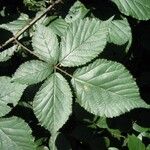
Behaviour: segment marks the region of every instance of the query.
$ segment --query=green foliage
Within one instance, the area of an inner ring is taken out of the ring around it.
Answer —
[[[29,23],[29,19],[28,15],[24,14],[20,14],[20,16],[17,20],[4,24],[0,25],[0,28],[2,28],[11,32],[15,35],[18,31],[19,31],[25,26]]]
[[[0,53],[0,62],[4,62],[10,59],[16,50],[17,48],[17,46],[15,45],[1,52]]]
[[[31,130],[29,126],[21,119],[16,117],[12,117],[10,118],[1,118],[0,121],[0,149],[3,150],[13,149],[16,150],[36,150],[36,145],[34,144],[34,140],[32,136],[31,135]]]
[[[34,112],[36,116],[39,120],[43,126],[44,126],[53,134],[55,134],[63,125],[67,120],[69,116],[71,113],[72,95],[70,89],[67,82],[62,75],[58,73],[55,73],[51,75],[49,79],[46,80],[40,89],[36,94],[33,102],[33,106]]]
[[[145,150],[145,146],[140,139],[139,139],[134,135],[130,136],[128,136],[128,146],[129,150],[136,150],[134,149],[139,150]]]
[[[72,83],[76,93],[78,103],[88,111],[96,115],[100,116],[109,117],[113,117],[118,116],[134,108],[145,107],[147,107],[147,104],[143,102],[140,98],[137,85],[136,84],[131,76],[127,70],[120,64],[115,62],[104,60],[105,59],[100,59],[85,67],[79,69],[75,72],[73,76]]]
[[[28,85],[37,83],[42,81],[48,77],[52,72],[53,70],[51,65],[41,61],[35,60],[30,61],[26,62],[19,67],[15,73],[12,79],[14,82],[18,82],[24,84],[28,84]]]
[[[0,62],[3,62],[2,66],[9,66],[6,61],[10,59],[14,53],[19,52],[16,57],[21,59],[14,68],[10,68],[12,77],[4,76],[0,76],[0,150],[6,150],[10,149],[17,150],[46,150],[50,148],[50,150],[71,150],[73,143],[80,143],[76,149],[83,150],[82,145],[89,147],[93,150],[101,149],[116,150],[121,149],[118,147],[124,147],[130,150],[148,150],[150,146],[142,142],[143,138],[150,138],[150,127],[143,127],[135,123],[131,128],[139,135],[128,135],[119,129],[115,129],[109,126],[107,119],[112,119],[122,115],[136,108],[150,108],[150,106],[142,99],[135,79],[130,71],[124,65],[134,56],[127,58],[129,54],[129,50],[132,43],[132,27],[129,23],[127,17],[122,17],[121,13],[132,17],[141,20],[146,20],[150,19],[150,2],[147,0],[111,0],[119,7],[120,13],[116,15],[123,19],[116,19],[115,14],[104,21],[100,18],[96,17],[80,1],[76,1],[66,16],[62,15],[59,11],[59,16],[53,16],[45,15],[45,11],[38,10],[45,10],[46,4],[55,2],[53,1],[24,0],[24,4],[28,9],[29,13],[31,9],[33,14],[36,10],[35,19],[29,24],[30,19],[28,15],[21,13],[19,18],[13,21],[0,25],[0,28],[10,31],[14,37],[14,42],[12,47],[8,47],[0,52]],[[128,54],[122,61],[109,57],[106,53],[107,51],[111,52],[110,44],[119,48],[123,47],[124,54]],[[45,138],[38,136],[34,133],[33,135],[37,138],[35,143],[28,123],[36,133],[39,126],[47,133]],[[120,146],[113,145],[111,138],[120,141]],[[25,110],[25,117],[20,115],[18,109]],[[71,128],[71,134],[68,130],[66,134],[62,133],[69,128]],[[26,57],[22,58],[23,53],[27,49]],[[18,117],[25,118],[26,123]],[[22,28],[25,28],[24,32],[20,34]],[[15,39],[19,33],[19,38]],[[32,55],[30,57],[29,51]]]
[[[126,15],[129,16],[129,15],[137,19],[142,20],[146,20],[150,19],[150,1],[148,0],[131,0],[133,1],[129,0],[112,0],[118,7],[121,12]]]
[[[58,40],[56,36],[52,30],[42,25],[41,25],[39,26],[38,26],[33,36],[32,40],[32,44],[34,49],[34,53],[41,59],[52,64],[56,64],[58,60],[59,52],[58,44]]]
[[[0,117],[4,116],[5,115],[11,111],[11,107],[8,106],[8,104],[12,104],[15,107],[20,99],[22,95],[24,90],[26,87],[26,85],[18,84],[20,83],[15,83],[11,82],[11,78],[10,77],[2,76],[4,77],[0,77]]]
[[[92,19],[86,18],[87,19],[79,20],[78,20],[74,22],[68,27],[67,31],[63,37],[62,37],[60,57],[59,58],[60,64],[63,66],[69,66],[69,67],[73,66],[77,66],[82,65],[90,61],[94,58],[101,52],[102,52],[105,47],[107,40],[108,29],[107,28],[105,25],[105,22],[103,23],[96,19]]]

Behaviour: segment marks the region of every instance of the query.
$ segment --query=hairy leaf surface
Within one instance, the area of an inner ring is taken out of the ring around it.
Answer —
[[[33,104],[34,113],[41,123],[46,128],[53,134],[55,134],[63,125],[67,120],[70,114],[71,114],[72,96],[70,89],[70,88],[67,82],[63,77],[62,75],[58,73],[53,73],[50,78],[45,81],[45,82],[37,93],[36,93]]]
[[[101,22],[95,19],[91,19],[87,18],[86,19],[80,20],[74,22],[69,26],[65,35],[65,36],[62,37],[62,44],[61,42],[62,47],[60,56],[59,60],[61,65],[63,66],[67,66],[71,67],[72,66],[76,66],[84,64],[90,61],[94,58],[101,52],[102,52],[105,47],[107,39],[107,30],[106,23]]]
[[[47,63],[41,61],[35,60],[31,60],[33,61],[28,61],[23,64],[18,68],[13,77],[13,81],[19,82],[19,83],[31,85],[31,84],[35,84],[42,81],[48,77],[52,72],[53,70],[52,66]]]
[[[58,41],[57,37],[54,33],[50,28],[46,27],[43,25],[38,25],[37,29],[36,30],[32,39],[32,44],[34,49],[34,53],[38,55],[41,59],[47,62],[54,64],[58,61],[59,52]]]
[[[113,117],[118,116],[132,109],[142,107],[148,107],[146,103],[145,102],[141,100],[139,93],[138,88],[134,80],[127,70],[126,70],[124,66],[118,63],[112,61],[108,61],[103,59],[99,59],[101,60],[97,60],[93,63],[76,71],[73,76],[72,83],[76,93],[78,103],[88,111],[96,115],[109,117]]]
[[[22,119],[16,117],[13,117],[9,118],[1,118],[0,121],[0,149],[3,150],[36,150],[36,146],[35,146],[33,137],[31,135],[31,130],[28,125],[28,124],[23,121]]]
[[[5,76],[1,76],[3,77],[0,77],[0,117],[5,115],[9,112],[11,111],[11,107],[8,106],[8,104],[13,104],[11,105],[16,106],[21,97],[23,92],[26,87],[26,85],[22,85],[18,83],[13,83],[11,82],[11,78]]]
[[[0,62],[4,62],[10,59],[16,50],[17,46],[15,45],[1,52],[0,53]]]
[[[146,20],[150,19],[150,1],[148,0],[112,0],[118,7],[120,11],[124,14],[128,16],[131,16],[137,19],[142,20]]]

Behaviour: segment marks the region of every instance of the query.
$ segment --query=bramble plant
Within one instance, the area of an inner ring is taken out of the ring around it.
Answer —
[[[91,13],[90,9],[85,7],[80,1],[76,1],[70,9],[68,13],[64,18],[61,16],[52,16],[46,15],[56,4],[58,5],[61,1],[52,2],[50,6],[46,8],[48,1],[40,1],[37,8],[36,1],[30,1],[24,0],[26,6],[35,11],[40,10],[32,21],[27,14],[21,13],[17,20],[0,25],[0,28],[12,32],[13,37],[9,39],[1,46],[2,52],[0,52],[0,62],[4,63],[17,53],[28,61],[21,64],[11,77],[7,76],[0,76],[0,150],[42,150],[47,149],[54,150],[58,149],[63,150],[73,149],[71,145],[60,129],[66,125],[68,120],[73,116],[75,107],[95,117],[93,121],[87,120],[83,117],[86,124],[91,125],[93,129],[107,129],[114,137],[124,139],[123,147],[128,147],[129,150],[149,150],[150,146],[142,143],[142,137],[150,138],[149,133],[150,129],[142,127],[135,123],[133,125],[133,130],[139,134],[139,136],[133,135],[123,136],[119,130],[112,129],[107,125],[106,118],[111,118],[119,116],[136,108],[150,108],[150,106],[142,99],[135,79],[130,72],[122,63],[101,57],[101,54],[105,51],[106,45],[111,43],[118,46],[125,45],[124,52],[128,53],[132,43],[132,34],[131,27],[126,16],[130,16],[138,20],[150,20],[150,0],[112,0],[111,2],[120,10],[119,19],[113,16],[106,20],[101,20],[97,18]],[[20,105],[22,110],[27,108],[34,112],[35,116],[39,122],[37,124],[45,128],[52,136],[39,139],[34,137],[30,128],[30,123],[23,120],[23,118],[11,115],[13,110]],[[36,87],[39,88],[35,93],[33,100],[21,100],[24,94],[28,89]],[[117,148],[111,146],[109,139],[105,137],[105,147],[110,150],[117,150]],[[55,144],[59,136],[61,141]],[[48,141],[43,144],[45,139]],[[64,143],[61,145],[62,139]],[[101,149],[99,146],[97,149]]]

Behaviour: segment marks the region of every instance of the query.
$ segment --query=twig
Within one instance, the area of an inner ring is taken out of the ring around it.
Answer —
[[[63,70],[57,66],[55,66],[55,69],[60,71],[70,77],[73,78],[73,76],[67,72]]]
[[[57,4],[61,2],[61,0],[58,0],[52,4],[40,15],[39,16],[34,18],[30,23],[19,31],[11,38],[7,40],[4,44],[0,46],[0,50],[1,49],[10,43],[14,41],[19,37],[28,29],[33,25],[39,20],[49,11]]]
[[[31,54],[37,57],[38,58],[40,57],[37,55],[32,51],[26,47],[16,39],[15,40],[16,44],[20,45],[20,46]]]

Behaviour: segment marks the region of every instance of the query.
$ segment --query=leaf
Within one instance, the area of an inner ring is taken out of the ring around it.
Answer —
[[[27,15],[22,13],[18,19],[8,23],[0,25],[0,28],[2,28],[9,31],[13,33],[14,35],[29,23],[29,19]]]
[[[139,139],[134,135],[130,136],[129,134],[128,139],[128,146],[129,150],[145,150],[146,149],[145,146],[140,139]]]
[[[4,62],[8,60],[9,60],[16,50],[17,46],[15,45],[1,52],[0,53],[0,62]]]
[[[119,141],[123,136],[121,135],[121,131],[118,129],[112,129],[108,128],[108,130],[113,137],[118,139]]]
[[[112,2],[114,2],[118,7],[120,11],[124,14],[128,16],[131,16],[137,19],[142,20],[146,20],[150,19],[150,1],[148,0],[112,0]]]
[[[137,123],[134,123],[133,125],[133,129],[136,131],[141,133],[144,132],[150,131],[150,128],[147,128],[139,126]]]
[[[62,133],[57,133],[54,135],[52,135],[49,141],[49,144],[50,150],[71,150],[71,146],[69,142],[66,138]]]
[[[100,128],[109,128],[107,122],[107,118],[103,117],[101,117],[97,120],[96,125]]]
[[[150,150],[150,144],[149,144],[146,149],[146,150]]]
[[[48,77],[52,72],[53,70],[52,66],[44,62],[36,60],[31,60],[33,61],[28,61],[24,63],[21,65],[20,66],[15,73],[12,80],[16,82],[18,82],[24,84],[29,84],[27,85],[35,84],[42,81]]]
[[[36,94],[33,102],[33,106],[34,112],[36,116],[44,127],[49,130],[52,134],[55,134],[63,125],[67,120],[68,119],[70,114],[71,114],[72,96],[70,89],[70,88],[67,82],[63,77],[62,75],[58,73],[53,73],[50,78],[45,81],[45,82],[40,89]]]
[[[36,146],[35,146],[33,137],[31,135],[31,130],[28,125],[28,124],[23,121],[22,119],[16,117],[13,117],[9,118],[1,118],[0,121],[0,149],[3,150],[36,150]]]
[[[124,20],[116,20],[110,21],[109,28],[109,42],[112,43],[116,44],[117,45],[122,45],[128,42],[132,37],[131,29],[129,24],[126,18],[122,19]]]
[[[56,35],[54,34],[52,30],[47,27],[46,27],[43,25],[38,25],[38,27],[37,27],[32,39],[32,44],[34,49],[34,53],[40,57],[41,59],[45,61],[53,64],[57,63],[59,54],[58,40]]]
[[[84,18],[89,11],[90,10],[86,8],[81,2],[77,0],[74,4],[70,9],[66,17],[65,16],[65,21],[69,23],[76,21],[75,20]]]
[[[72,83],[73,87],[74,87],[77,98],[77,102],[88,111],[96,115],[106,117],[110,117],[110,118],[121,115],[122,114],[135,108],[143,107],[145,108],[149,108],[149,106],[143,101],[142,101],[140,97],[138,88],[134,80],[130,74],[125,68],[124,66],[116,62],[110,61],[108,61],[104,59],[99,59],[85,67],[79,69],[75,72],[73,76]]]
[[[26,87],[26,85],[22,85],[18,83],[13,83],[11,82],[11,78],[5,76],[1,76],[3,77],[0,77],[0,117],[4,116],[5,115],[10,112],[12,108],[9,107],[8,104],[13,104],[13,106],[16,106],[21,97],[23,92]]]
[[[102,52],[105,47],[107,39],[107,28],[106,23],[100,22],[99,20],[86,18],[86,19],[76,21],[71,24],[68,28],[66,33],[64,37],[62,37],[62,47],[59,60],[61,65],[64,66],[69,66],[67,67],[82,65],[90,61],[97,56],[98,56],[99,53]]]
[[[113,147],[109,147],[108,150],[120,150],[117,148]]]
[[[52,29],[54,33],[60,36],[64,35],[64,34],[66,31],[69,25],[65,20],[61,18],[58,18],[56,19],[49,24],[48,27]]]

